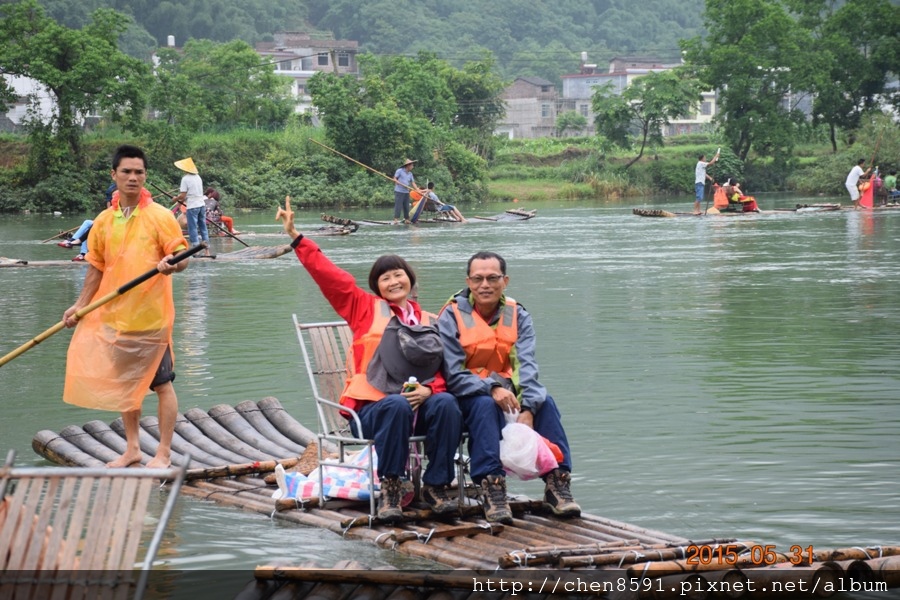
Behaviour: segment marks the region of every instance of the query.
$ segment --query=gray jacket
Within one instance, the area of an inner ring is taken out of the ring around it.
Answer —
[[[517,303],[517,340],[510,357],[510,362],[513,373],[513,384],[515,385],[520,406],[528,408],[534,413],[538,412],[546,398],[547,392],[538,379],[538,368],[535,357],[536,340],[532,320],[529,314],[522,305]],[[454,313],[448,305],[442,311],[438,320],[438,326],[444,348],[444,374],[449,392],[459,398],[478,395],[490,395],[493,380],[489,378],[482,378],[467,369],[465,363],[465,354],[459,340],[459,330]],[[464,289],[452,298],[460,310],[471,314],[475,310],[469,299],[469,289]],[[489,320],[489,325],[495,327],[499,319],[499,311]],[[505,302],[505,298],[501,298],[501,307]]]

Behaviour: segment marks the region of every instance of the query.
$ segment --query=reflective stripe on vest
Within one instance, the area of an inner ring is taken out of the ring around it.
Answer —
[[[460,336],[460,343],[466,356],[465,366],[473,373],[483,378],[488,377],[492,371],[508,378],[512,378],[512,367],[510,363],[510,355],[517,340],[517,312],[515,300],[506,297],[506,303],[501,310],[499,320],[496,327],[492,327],[473,309],[471,313],[461,311],[455,301],[451,305],[455,315]]]
[[[378,401],[387,395],[370,384],[366,376],[368,365],[380,343],[384,332],[390,320],[394,315],[388,302],[379,298],[375,303],[375,313],[369,330],[358,339],[353,341],[346,365],[348,377],[339,403],[355,410],[361,401]],[[431,324],[436,321],[436,315],[422,311],[422,323]],[[359,364],[356,363],[356,356],[360,357]]]

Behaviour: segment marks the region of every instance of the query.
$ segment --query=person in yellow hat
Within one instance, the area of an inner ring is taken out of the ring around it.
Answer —
[[[200,239],[205,242],[209,242],[206,214],[206,198],[204,194],[203,182],[191,157],[174,162],[174,165],[185,172],[180,184],[180,194],[175,197],[175,201],[184,203],[187,210],[188,235],[191,246],[197,245]],[[209,255],[208,248],[205,254]]]

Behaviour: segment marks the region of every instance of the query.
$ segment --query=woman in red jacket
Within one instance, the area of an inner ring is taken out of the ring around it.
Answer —
[[[347,360],[353,368],[341,396],[340,404],[357,411],[363,431],[355,431],[355,423],[351,421],[355,435],[373,440],[378,457],[378,475],[381,482],[381,495],[378,511],[379,520],[394,521],[402,517],[400,476],[404,473],[409,455],[408,439],[413,433],[426,436],[425,450],[429,465],[423,476],[422,496],[436,514],[448,514],[457,510],[456,502],[450,499],[447,488],[454,476],[454,458],[462,433],[462,414],[455,397],[447,392],[444,378],[439,369],[430,381],[423,381],[410,391],[379,389],[372,384],[377,378],[367,377],[367,370],[388,325],[394,317],[409,326],[430,322],[432,315],[425,313],[409,296],[415,282],[415,273],[405,260],[395,255],[383,255],[374,262],[368,278],[371,293],[359,287],[352,275],[333,264],[315,243],[295,230],[289,196],[283,209],[279,208],[276,219],[283,219],[284,230],[294,240],[291,244],[297,256],[333,308],[350,326],[353,336],[351,355]],[[401,352],[398,347],[379,351]]]

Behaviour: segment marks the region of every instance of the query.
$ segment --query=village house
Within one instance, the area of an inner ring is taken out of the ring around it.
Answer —
[[[274,33],[274,41],[257,43],[256,50],[261,57],[275,62],[275,74],[290,77],[292,81],[291,92],[297,103],[295,111],[299,113],[312,111],[311,99],[307,90],[307,84],[310,78],[318,72],[331,72],[341,75],[359,75],[357,58],[358,42],[350,40],[339,40],[315,37],[305,33],[289,32]]]
[[[558,95],[551,83],[539,78],[527,77],[519,78],[502,93],[507,106],[507,116],[496,130],[496,134],[519,138],[556,136],[555,119],[562,113],[574,111],[587,119],[586,130],[577,133],[583,135],[594,135],[594,115],[591,108],[591,98],[597,89],[608,85],[614,94],[621,94],[637,78],[650,73],[668,70],[678,66],[681,62],[667,62],[653,58],[620,56],[612,58],[606,70],[598,69],[597,64],[587,64],[586,53],[582,53],[581,72],[562,76],[562,93]],[[696,132],[704,129],[710,124],[716,112],[716,92],[704,92],[695,112],[681,119],[673,120],[663,131],[664,136]]]
[[[501,95],[506,107],[506,117],[494,132],[499,135],[506,135],[511,139],[549,137],[554,135],[556,118],[558,113],[558,93],[551,81],[538,77],[518,77]]]

